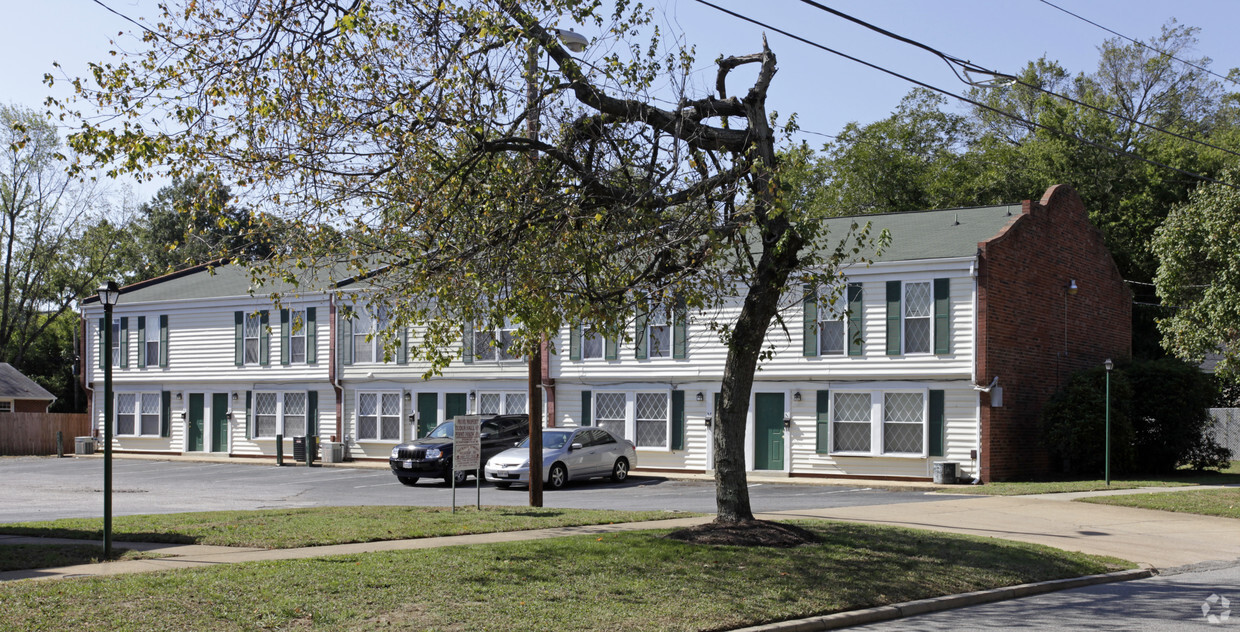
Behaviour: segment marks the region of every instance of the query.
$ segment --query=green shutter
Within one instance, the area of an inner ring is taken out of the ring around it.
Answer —
[[[171,391],[161,391],[160,437],[170,437],[171,400]]]
[[[592,425],[592,392],[588,390],[583,390],[581,393],[582,408],[580,425],[584,427]]]
[[[259,344],[260,364],[265,366],[270,364],[270,343],[269,320],[269,310],[262,310],[260,313],[260,340]]]
[[[813,286],[806,284],[803,288],[803,357],[817,357],[819,348],[818,339],[817,297]]]
[[[318,415],[318,391],[312,390],[307,393],[307,435],[317,436],[319,434]]]
[[[830,419],[829,412],[830,392],[826,390],[821,390],[816,392],[816,452],[820,454],[830,454]]]
[[[351,318],[346,315],[341,314],[340,318],[341,322],[341,338],[340,352],[343,356],[342,365],[352,365],[354,360],[353,322]]]
[[[687,307],[684,299],[678,296],[673,313],[673,359],[683,359],[687,357]]]
[[[470,365],[473,361],[473,351],[472,347],[473,333],[473,327],[472,323],[466,323],[463,328],[462,343],[462,362]]]
[[[861,283],[849,283],[847,288],[848,312],[847,322],[848,345],[848,356],[863,356],[863,296]]]
[[[605,360],[617,360],[619,355],[618,351],[620,334],[619,331],[605,337]]]
[[[104,349],[107,324],[105,318],[101,317],[98,321],[97,347],[98,351],[98,366],[101,370],[106,368],[105,363],[105,359],[110,351]]]
[[[283,307],[280,311],[280,365],[285,366],[290,365],[290,346],[291,342],[289,310]]]
[[[944,278],[934,279],[933,287],[934,297],[934,348],[936,354],[949,354],[951,345],[950,334],[950,279]]]
[[[638,301],[639,305],[635,320],[635,359],[648,359],[648,342],[647,329],[648,315],[645,310],[644,302]]]
[[[685,431],[686,427],[685,418],[685,392],[680,390],[673,390],[672,395],[671,445],[671,450],[685,450]]]
[[[887,302],[886,321],[886,355],[900,355],[902,347],[901,340],[901,316],[902,306],[901,301],[902,285],[900,281],[888,281],[886,285],[886,298]]]
[[[129,340],[128,317],[120,317],[120,357],[119,368],[127,368],[129,365]]]
[[[247,439],[252,439],[251,413],[252,403],[252,391],[245,391],[245,403],[244,418],[243,422],[245,427],[245,434]]]
[[[569,357],[570,361],[576,361],[581,360],[581,347],[582,327],[578,325],[576,326],[571,326],[569,334],[570,338],[569,343]]]
[[[159,315],[159,352],[158,365],[165,369],[168,365],[168,358],[169,354],[168,345],[168,315]]]
[[[235,329],[235,365],[239,367],[244,365],[244,327],[245,315],[241,310],[234,313]]]
[[[146,320],[144,316],[137,316],[137,366],[141,368],[146,366],[147,362],[145,346],[146,346]]]
[[[944,435],[945,427],[945,392],[941,390],[929,390],[929,456],[943,456],[945,439]]]
[[[307,363],[316,363],[317,359],[317,334],[316,311],[316,307],[308,307],[306,310],[306,353]]]
[[[397,359],[397,364],[406,365],[409,361],[409,342],[408,327],[402,327],[400,333],[400,338]]]

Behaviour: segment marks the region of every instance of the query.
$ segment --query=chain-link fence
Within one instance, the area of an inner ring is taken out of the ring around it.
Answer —
[[[1240,408],[1214,408],[1209,410],[1216,422],[1212,430],[1216,442],[1232,451],[1233,459],[1240,459]]]

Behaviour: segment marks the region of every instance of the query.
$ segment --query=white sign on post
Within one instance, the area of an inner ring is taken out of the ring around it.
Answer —
[[[481,452],[480,426],[482,417],[474,416],[457,416],[454,423],[453,460],[453,471],[465,471],[476,470],[480,468]]]

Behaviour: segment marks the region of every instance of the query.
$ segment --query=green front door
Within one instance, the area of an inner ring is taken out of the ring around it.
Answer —
[[[425,437],[435,426],[437,421],[438,401],[438,393],[419,393],[417,397],[417,408],[419,420],[416,428],[417,437]]]
[[[186,438],[186,451],[204,451],[204,395],[200,393],[190,393],[189,398],[189,407],[187,419]]]
[[[228,393],[213,393],[211,420],[212,452],[228,452],[228,422],[227,418],[228,398]]]
[[[755,470],[784,470],[784,395],[780,393],[756,393],[755,398],[755,431],[754,464]]]
[[[446,393],[445,410],[445,419],[450,420],[459,415],[467,415],[467,395],[464,393]]]

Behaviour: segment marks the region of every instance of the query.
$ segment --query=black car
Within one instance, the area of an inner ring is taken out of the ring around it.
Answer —
[[[431,478],[447,480],[453,475],[452,465],[454,422],[450,420],[439,425],[424,437],[411,442],[398,445],[390,452],[389,465],[401,484],[414,485],[421,478]],[[482,421],[480,431],[482,464],[495,455],[518,444],[529,435],[528,416],[524,414],[495,415]],[[461,483],[467,479],[468,471],[455,472],[456,482]]]

